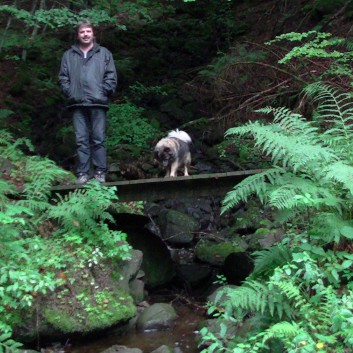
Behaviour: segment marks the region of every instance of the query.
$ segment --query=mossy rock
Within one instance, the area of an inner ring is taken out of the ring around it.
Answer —
[[[244,252],[244,249],[236,242],[226,242],[218,243],[210,240],[206,240],[202,239],[197,244],[195,248],[195,253],[196,257],[200,260],[216,266],[222,266],[225,260],[229,254],[234,253],[240,252]]]
[[[43,310],[43,319],[49,323],[54,329],[66,333],[86,333],[97,330],[101,330],[112,326],[122,322],[125,322],[136,315],[136,309],[132,297],[122,289],[114,293],[107,291],[96,292],[93,296],[81,296],[78,304],[73,311],[69,306],[63,307],[48,307]]]
[[[251,200],[247,202],[245,207],[238,210],[233,216],[233,220],[228,226],[232,228],[233,232],[244,235],[245,234],[254,233],[257,229],[261,227],[266,226],[269,221],[266,217],[267,215],[264,208],[257,200]]]
[[[150,306],[146,308],[138,318],[136,324],[137,330],[141,331],[152,330],[161,330],[170,329],[173,325],[174,321],[176,320],[178,316],[174,308],[171,304],[165,303],[155,303]]]
[[[184,213],[172,209],[162,212],[161,212],[158,219],[163,239],[169,243],[174,244],[188,244],[192,242],[194,238],[194,232],[196,232],[198,228],[198,223],[195,219]]]

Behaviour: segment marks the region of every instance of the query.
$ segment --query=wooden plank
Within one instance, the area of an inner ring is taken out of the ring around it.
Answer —
[[[107,182],[101,185],[108,186],[113,186],[117,188],[117,193],[120,201],[156,201],[166,199],[191,198],[214,196],[223,196],[242,180],[251,175],[264,171],[262,168],[255,170],[251,170],[221,173],[203,174],[187,176],[130,180],[114,182]],[[60,185],[52,188],[53,193],[65,194],[78,188],[82,188],[82,186],[72,185]]]

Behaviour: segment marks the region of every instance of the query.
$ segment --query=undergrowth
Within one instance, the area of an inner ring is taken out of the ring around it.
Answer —
[[[244,126],[228,129],[226,136],[253,137],[256,147],[271,159],[273,166],[261,173],[249,177],[237,185],[226,196],[223,202],[223,213],[231,209],[240,202],[245,202],[256,195],[264,204],[275,210],[290,226],[282,241],[267,249],[255,253],[255,269],[242,285],[236,288],[224,287],[208,310],[220,321],[220,331],[214,332],[205,327],[202,331],[204,352],[222,352],[245,353],[259,352],[284,353],[349,353],[353,344],[353,250],[352,246],[353,232],[352,210],[353,206],[353,151],[352,147],[353,135],[353,103],[351,95],[321,83],[308,85],[305,91],[315,107],[313,118],[305,117],[286,108],[267,107],[257,112],[264,114],[271,114],[274,118],[272,123],[250,122]],[[245,333],[229,335],[229,331],[235,326],[240,333],[240,327],[245,324],[249,328]]]
[[[13,351],[20,345],[11,339],[12,326],[18,312],[25,311],[32,306],[40,296],[55,290],[64,280],[57,274],[67,271],[70,266],[78,264],[85,268],[94,266],[102,259],[127,260],[130,256],[131,247],[126,241],[126,234],[120,231],[109,229],[107,224],[115,221],[107,210],[119,201],[114,187],[105,187],[94,181],[89,182],[85,187],[78,189],[64,196],[52,195],[51,186],[68,177],[69,173],[56,166],[51,160],[28,154],[34,149],[27,139],[14,139],[6,130],[0,130],[0,235],[1,239],[0,254],[0,352]]]

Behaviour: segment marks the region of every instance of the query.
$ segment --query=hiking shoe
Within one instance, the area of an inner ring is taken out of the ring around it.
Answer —
[[[87,174],[81,173],[79,174],[78,175],[78,179],[77,177],[76,184],[78,185],[82,185],[88,182],[89,179]]]
[[[100,183],[105,183],[106,179],[105,178],[105,173],[102,171],[97,171],[96,173],[95,171],[94,178],[96,180]]]

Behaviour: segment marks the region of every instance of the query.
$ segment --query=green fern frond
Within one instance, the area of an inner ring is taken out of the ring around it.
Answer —
[[[13,185],[1,178],[0,179],[0,202],[2,202],[8,199],[7,195],[10,195],[15,193],[15,191]],[[1,173],[0,175],[1,177]]]
[[[15,139],[8,131],[4,130],[0,130],[0,155],[3,160],[9,160],[14,163],[20,160],[24,155],[20,147],[23,146],[32,151],[34,150],[34,146],[28,139],[24,138]]]
[[[250,196],[256,194],[264,203],[266,198],[267,181],[275,180],[278,175],[283,171],[278,168],[272,168],[260,173],[250,176],[235,186],[232,191],[228,192],[223,201],[222,214],[233,207],[237,204],[242,201],[246,202]]]
[[[265,334],[263,338],[263,342],[265,342],[272,338],[276,338],[289,340],[292,339],[297,336],[302,332],[302,329],[298,324],[294,322],[283,321],[275,324],[268,328],[265,332]]]
[[[325,178],[332,182],[332,181],[341,183],[343,188],[350,191],[351,194],[353,194],[353,166],[348,165],[343,161],[338,161],[334,163],[327,166],[325,170],[326,174]]]
[[[48,159],[36,156],[26,157],[26,164],[22,167],[25,168],[26,180],[23,188],[22,195],[23,199],[19,201],[19,204],[29,208],[34,211],[43,211],[48,207],[48,203],[51,192],[51,188],[54,182],[62,179],[70,173],[60,168],[52,161]]]
[[[313,226],[316,233],[320,234],[320,238],[321,238],[326,242],[333,242],[339,243],[341,239],[347,239],[351,241],[353,238],[353,226],[351,220],[347,220],[343,218],[341,214],[330,212],[322,212],[317,218]]]
[[[309,206],[319,207],[323,205],[336,208],[340,212],[343,200],[330,191],[332,182],[331,179],[326,185],[323,181],[323,179],[313,180],[308,176],[304,178],[304,175],[298,176],[289,172],[277,177],[273,187],[269,188],[267,193],[269,205],[280,210],[291,209],[299,209],[303,206],[305,207]],[[319,171],[315,177],[320,177],[323,171]],[[309,199],[313,200],[311,205]]]
[[[307,119],[303,118],[300,114],[292,112],[288,108],[282,107],[277,108],[269,107],[263,108],[255,111],[268,114],[273,113],[274,117],[274,123],[278,124],[283,130],[283,132],[291,135],[294,134],[314,144],[319,142],[319,137],[318,128],[312,125]]]
[[[328,325],[331,325],[332,314],[338,305],[337,295],[333,289],[332,286],[328,286],[319,294],[320,298],[320,300],[319,304],[316,309],[318,312],[319,319],[321,323],[324,323]],[[314,303],[315,305],[315,303],[318,299],[314,297],[312,297],[310,301]]]
[[[252,312],[260,312],[262,315],[266,312],[272,316],[282,317],[284,313],[290,318],[292,315],[292,311],[290,306],[281,293],[274,288],[270,288],[268,284],[259,282],[260,281],[246,280],[241,287],[231,288],[228,287],[224,289],[226,296],[233,307]]]
[[[309,138],[309,132],[307,136],[302,132],[295,134],[285,131],[278,126],[271,124],[266,126],[256,122],[240,127],[234,128],[228,130],[226,135],[240,134],[241,136],[250,134],[256,141],[255,146],[261,149],[266,156],[271,156],[272,162],[276,165],[280,165],[284,168],[290,168],[295,172],[298,170],[307,170],[313,173],[313,170],[320,170],[327,164],[339,159],[331,148],[318,143],[316,133],[312,138],[312,142]],[[314,133],[311,130],[310,134]]]
[[[103,187],[93,180],[92,182],[87,183],[83,189],[77,189],[74,191],[63,197],[57,194],[58,201],[55,205],[50,207],[48,211],[48,217],[51,218],[58,219],[67,230],[77,230],[87,228],[94,232],[96,228],[97,220],[110,221],[114,224],[114,220],[112,217],[106,210],[112,201],[117,199],[115,192],[116,188]]]
[[[252,255],[254,256],[254,270],[250,277],[261,275],[270,275],[276,267],[279,267],[291,261],[292,257],[292,250],[288,247],[284,246],[280,244],[275,245],[266,249],[254,252]]]
[[[297,206],[298,200],[294,197],[297,195],[296,188],[294,185],[287,184],[287,185],[280,186],[276,188],[270,193],[269,198],[268,204],[271,206],[276,208],[280,210],[283,209],[291,209]]]
[[[323,139],[338,152],[342,154],[352,156],[352,145],[353,129],[352,125],[353,121],[353,106],[352,95],[348,93],[343,93],[327,85],[318,82],[307,86],[305,90],[309,97],[313,98],[313,102],[318,102],[317,112],[316,116],[327,125],[329,124],[323,134]]]
[[[303,309],[304,307],[308,307],[308,299],[305,295],[305,292],[298,287],[299,286],[295,284],[290,281],[282,280],[284,281],[271,281],[270,283],[281,290],[279,291],[287,297],[293,304],[294,307]]]

